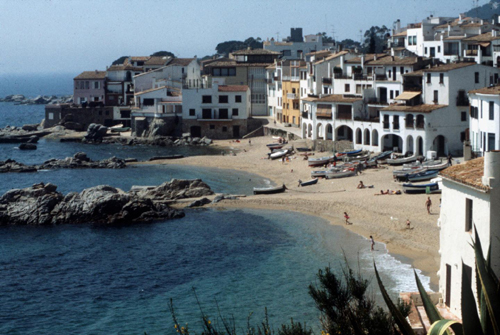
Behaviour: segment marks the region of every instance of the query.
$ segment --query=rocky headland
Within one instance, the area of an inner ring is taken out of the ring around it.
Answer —
[[[181,210],[171,208],[168,204],[178,199],[201,197],[214,194],[209,186],[200,179],[190,180],[183,180],[173,179],[169,182],[166,182],[159,186],[151,188],[146,188],[136,192],[132,191],[127,192],[111,186],[101,185],[86,189],[79,193],[73,192],[64,195],[57,191],[57,185],[40,183],[28,188],[10,190],[0,197],[0,225],[50,225],[91,223],[111,225],[116,224],[127,224],[158,219],[170,219],[183,217],[185,213]]]
[[[44,96],[40,95],[34,98],[30,98],[20,94],[16,94],[14,95],[10,95],[3,97],[5,98],[0,98],[0,102],[9,102],[21,105],[41,105],[52,104],[69,103],[73,103],[73,95],[67,95],[59,97],[54,95],[48,96]]]
[[[0,161],[0,173],[13,172],[35,172],[39,170],[56,169],[64,168],[67,169],[89,168],[94,169],[116,169],[125,168],[126,164],[125,160],[114,157],[107,159],[96,161],[92,161],[84,152],[79,152],[72,157],[68,157],[64,159],[50,159],[39,165],[25,165],[14,160],[9,159],[4,161]]]

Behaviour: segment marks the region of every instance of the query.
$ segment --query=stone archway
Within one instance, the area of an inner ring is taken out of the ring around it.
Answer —
[[[356,144],[362,144],[362,132],[360,128],[357,128],[356,131]]]
[[[347,126],[343,125],[336,129],[336,140],[342,140],[353,141],[353,132],[351,128]]]
[[[405,154],[409,155],[410,154],[414,154],[415,150],[414,149],[414,144],[413,137],[410,135],[408,135],[406,139],[406,150]]]
[[[369,129],[365,129],[364,132],[364,137],[363,135],[364,141],[363,145],[370,145],[370,131]]]
[[[326,128],[325,132],[326,138],[324,139],[329,140],[333,140],[333,128],[331,124],[327,124],[325,128]]]
[[[438,157],[442,157],[446,156],[448,149],[447,151],[447,146],[446,139],[443,135],[439,135],[437,136],[436,136],[433,142],[433,151],[436,151]]]
[[[402,153],[403,151],[403,141],[401,137],[397,135],[393,134],[388,134],[383,136],[381,140],[382,142],[383,147],[383,151],[394,150],[395,148],[397,153],[398,152]]]
[[[320,123],[319,122],[316,126],[316,134],[315,138],[318,139],[324,139],[323,128],[322,124]]]
[[[423,140],[421,136],[418,136],[417,139],[416,154],[421,156],[424,155],[423,148]]]
[[[378,132],[375,128],[372,132],[372,146],[378,146],[379,144]]]

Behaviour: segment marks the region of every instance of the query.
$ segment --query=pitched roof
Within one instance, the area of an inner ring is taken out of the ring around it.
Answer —
[[[142,67],[136,67],[129,65],[112,65],[106,70],[109,71],[123,71],[127,70],[136,71],[143,71]]]
[[[302,99],[303,101],[318,102],[342,102],[351,103],[362,100],[364,99],[361,97],[351,97],[339,94],[333,94],[331,95],[327,95],[320,98],[310,97]]]
[[[395,104],[384,108],[380,110],[383,111],[395,111],[399,112],[418,113],[431,113],[432,111],[446,107],[448,107],[448,105],[447,105],[424,104],[413,106],[411,106]]]
[[[225,61],[219,61],[213,62],[209,64],[206,64],[205,67],[255,67],[264,67],[264,68],[268,67],[271,63],[239,63],[234,60],[227,60]]]
[[[400,32],[396,34],[392,35],[392,37],[398,37],[407,36],[407,32],[406,30],[401,32]]]
[[[171,57],[167,56],[154,56],[150,58],[143,64],[146,65],[165,65],[170,61]]]
[[[327,57],[324,58],[314,63],[315,64],[319,64],[324,62],[327,61],[337,58],[341,56],[349,53],[349,52],[344,50],[337,53],[332,54]]]
[[[151,56],[133,56],[129,58],[133,61],[146,61],[151,58],[149,57]]]
[[[489,32],[482,34],[466,38],[462,41],[469,42],[489,42],[491,41],[500,39],[500,35],[498,36],[492,36],[492,32]]]
[[[378,57],[376,61],[375,59],[369,61],[365,61],[365,65],[414,65],[419,63],[419,59],[418,57],[402,57],[386,55],[382,57]],[[420,61],[422,60],[426,60],[429,58],[422,58]]]
[[[346,59],[346,63],[361,63],[361,55],[360,57],[357,57],[347,60]],[[365,64],[366,62],[374,59],[375,55],[375,54],[364,54]],[[376,53],[377,58],[382,57],[388,56],[388,55],[384,53],[379,53],[381,54],[377,54]]]
[[[279,55],[282,53],[264,49],[241,49],[243,50],[238,50],[231,53],[233,55]]]
[[[485,87],[483,88],[469,91],[469,93],[474,94],[485,94],[496,95],[500,95],[500,85],[495,86]]]
[[[137,92],[136,91],[135,96],[137,96],[148,93],[161,90],[166,89],[168,88],[165,86],[160,86],[162,87],[153,88],[139,92]]]
[[[324,56],[332,53],[331,52],[330,50],[321,50],[317,51],[313,51],[305,54],[307,55]]]
[[[106,71],[100,71],[94,70],[96,71],[85,71],[80,74],[73,79],[105,79],[106,77]]]
[[[221,92],[245,92],[247,91],[249,87],[246,85],[219,85],[218,87],[218,91]]]
[[[484,159],[483,157],[475,159],[449,167],[441,171],[440,175],[445,178],[485,191],[489,190],[489,187],[482,183],[482,178],[484,174]]]
[[[409,73],[404,74],[404,76],[421,76],[425,73],[430,72],[446,72],[466,67],[476,65],[476,63],[474,62],[462,62],[458,63],[453,63],[441,64],[441,65],[429,68],[425,68],[420,70]]]
[[[197,58],[173,58],[167,65],[167,66],[171,66],[175,65],[182,66],[188,66],[192,61],[196,59]]]

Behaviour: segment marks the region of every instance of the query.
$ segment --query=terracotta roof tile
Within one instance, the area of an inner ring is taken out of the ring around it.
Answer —
[[[496,95],[500,95],[500,85],[495,86],[487,87],[486,87],[479,89],[469,91],[469,93],[474,94],[485,94]]]
[[[80,74],[73,79],[105,79],[106,77],[106,71],[99,71],[95,70],[97,71],[85,71]]]
[[[245,92],[247,91],[249,87],[246,85],[219,85],[218,87],[218,91],[221,92]]]
[[[144,63],[144,65],[165,65],[170,61],[171,57],[165,56],[153,56]]]
[[[345,63],[361,63],[361,55],[360,57],[356,57],[345,61],[347,62]],[[366,54],[365,56],[364,54],[365,60],[365,62],[369,61],[374,59],[375,54]],[[384,57],[388,56],[388,55],[384,53],[379,53],[381,54],[377,54],[377,58]]]
[[[328,95],[320,98],[310,97],[302,99],[303,101],[318,102],[342,102],[351,103],[362,100],[364,99],[361,97],[349,97],[344,95],[338,94],[331,94],[333,95]]]
[[[241,49],[243,50],[238,50],[231,53],[233,55],[279,55],[282,53],[264,49],[249,49],[251,50],[245,49]]]
[[[395,111],[399,112],[418,113],[431,113],[432,111],[446,107],[448,107],[448,105],[423,104],[414,106],[409,106],[397,104],[395,104],[384,108],[380,110],[383,111]]]
[[[188,66],[192,61],[196,59],[197,58],[174,58],[166,65],[169,66],[177,65],[180,66]]]
[[[492,36],[492,34],[491,32],[487,32],[487,33],[482,34],[471,37],[469,37],[463,40],[463,41],[468,42],[489,42],[491,41],[500,39],[500,36]]]
[[[423,69],[409,73],[404,74],[404,76],[422,76],[424,73],[429,72],[446,72],[470,66],[476,65],[476,63],[474,62],[462,62],[458,63],[450,63],[444,64],[437,66]]]
[[[464,163],[452,166],[445,169],[440,172],[440,175],[445,178],[485,191],[489,190],[489,187],[482,183],[482,178],[484,174],[484,158],[477,158]]]
[[[146,61],[151,58],[149,57],[151,56],[133,56],[129,58],[133,61]]]

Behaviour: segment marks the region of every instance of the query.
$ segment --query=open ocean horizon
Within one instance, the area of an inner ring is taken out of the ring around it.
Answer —
[[[167,304],[172,298],[180,323],[189,323],[192,330],[200,331],[200,311],[193,292],[194,288],[204,311],[214,323],[220,322],[217,305],[222,316],[234,320],[238,331],[244,329],[251,313],[251,325],[261,324],[266,307],[273,329],[292,320],[306,323],[316,331],[320,330],[319,315],[308,293],[308,284],[315,283],[318,270],[329,266],[338,272],[342,271],[344,258],[367,279],[374,279],[373,260],[376,262],[386,287],[394,299],[400,291],[416,291],[412,268],[408,260],[391,256],[383,244],[377,243],[375,252],[370,252],[370,241],[339,226],[332,226],[324,219],[295,212],[245,209],[188,209],[185,218],[115,227],[97,226],[89,224],[42,227],[0,226],[0,334],[143,334],[176,334]],[[0,193],[42,182],[55,184],[62,193],[77,192],[89,187],[106,184],[128,191],[132,185],[158,185],[173,178],[188,179],[201,178],[218,193],[251,194],[252,188],[269,185],[270,181],[260,176],[239,171],[199,167],[150,165],[114,170],[56,170],[22,174],[10,173],[0,174]],[[19,151],[16,144],[0,144],[0,160],[11,158],[23,163],[36,164],[52,158],[63,158],[83,150],[93,159],[134,157],[144,159],[155,156],[179,153],[186,155],[217,155],[218,151],[211,148],[161,147],[106,145],[86,145],[79,143],[64,143],[42,139],[36,151]],[[26,84],[26,78],[9,79],[12,87],[6,88],[4,80],[0,85],[0,97],[10,94],[22,94],[26,96],[71,94],[73,76],[55,75],[44,79],[45,85],[40,86],[38,79]],[[40,122],[43,117],[44,106],[20,106],[9,103],[0,103],[0,127]],[[371,289],[377,300],[383,305],[376,283],[372,280]],[[431,280],[417,270],[427,290]]]

